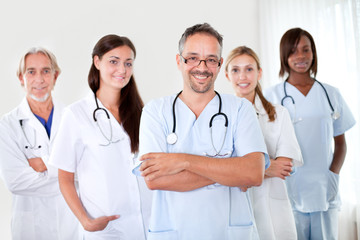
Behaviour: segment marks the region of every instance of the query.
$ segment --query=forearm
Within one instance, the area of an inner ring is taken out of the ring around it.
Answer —
[[[63,196],[68,205],[81,224],[85,227],[86,223],[89,219],[87,214],[79,198],[75,187],[74,180],[74,173],[67,172],[59,169],[58,173],[60,189]]]
[[[197,189],[214,183],[213,181],[207,178],[198,175],[188,171],[185,170],[181,172],[173,175],[169,175],[160,177],[153,180],[146,180],[147,186],[152,190],[163,190],[183,192]]]
[[[264,175],[265,164],[264,157],[264,153],[251,153],[242,157],[226,158],[210,158],[206,157],[189,155],[187,156],[189,164],[186,169],[187,170],[204,177],[210,179],[214,182],[224,185],[233,187],[242,186],[258,186],[262,183]]]
[[[330,167],[330,171],[335,172],[333,173],[339,174],[345,159],[347,148],[344,134],[334,138],[334,151],[333,160]]]

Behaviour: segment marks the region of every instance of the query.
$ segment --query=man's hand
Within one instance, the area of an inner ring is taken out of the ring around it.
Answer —
[[[186,169],[189,163],[186,159],[187,154],[175,153],[149,153],[141,156],[140,160],[143,161],[140,167],[141,174],[146,180],[150,181],[163,176],[172,175],[176,174]]]
[[[38,157],[36,158],[34,158],[28,159],[29,165],[37,172],[43,172],[47,170],[47,168],[42,159]]]

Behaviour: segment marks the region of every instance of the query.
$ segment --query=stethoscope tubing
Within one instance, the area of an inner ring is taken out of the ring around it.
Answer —
[[[313,80],[318,83],[322,88],[327,98],[328,103],[332,111],[333,114],[335,112],[329,96],[327,91],[323,85],[322,83],[315,79]],[[288,95],[286,90],[286,86],[287,80],[285,80],[283,86],[284,93],[284,97],[281,100],[281,105],[284,106],[284,101],[286,98],[290,98],[293,104],[295,104],[295,102],[292,96]]]

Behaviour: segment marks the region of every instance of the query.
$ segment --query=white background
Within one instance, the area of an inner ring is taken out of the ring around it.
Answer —
[[[1,85],[0,104],[0,115],[5,114],[18,105],[24,96],[24,92],[16,75],[16,70],[21,56],[32,46],[42,46],[47,48],[55,54],[62,71],[54,90],[54,95],[65,104],[69,104],[83,97],[89,90],[87,83],[87,77],[91,62],[91,54],[93,46],[103,36],[107,34],[116,34],[129,37],[133,42],[137,50],[137,57],[135,63],[135,77],[141,95],[145,103],[152,99],[178,92],[182,87],[182,81],[181,76],[177,69],[175,59],[179,39],[186,28],[198,23],[208,22],[224,36],[223,56],[226,57],[230,50],[240,45],[246,45],[259,52],[258,0],[238,0],[220,1],[208,0],[182,0],[178,1],[164,0],[143,1],[139,0],[89,0],[75,1],[66,0],[60,1],[42,0],[0,1],[0,81]],[[11,195],[0,179],[0,239],[10,239]],[[233,93],[222,69],[216,83],[216,88],[219,92]],[[274,61],[278,61],[278,56],[274,56]]]

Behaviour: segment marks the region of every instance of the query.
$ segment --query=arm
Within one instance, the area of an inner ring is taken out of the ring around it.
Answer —
[[[43,172],[47,170],[47,168],[42,159],[42,158],[37,157],[39,158],[32,158],[28,159],[29,165],[35,170],[33,171],[39,172]]]
[[[147,183],[161,177],[177,174],[185,170],[204,178],[220,184],[233,187],[238,186],[257,186],[262,183],[264,172],[264,157],[263,153],[253,152],[242,157],[224,158],[212,158],[187,154],[175,153],[152,153],[146,154],[141,157],[141,160],[146,159],[142,164],[140,169]]]
[[[330,171],[335,172],[333,173],[339,174],[345,159],[347,148],[345,136],[343,133],[342,135],[341,135],[334,137],[334,152],[333,159],[332,163],[330,167]]]
[[[48,174],[41,172],[37,172],[31,167],[30,163],[26,158],[24,154],[19,147],[19,145],[16,140],[17,138],[13,132],[8,132],[13,128],[2,123],[0,126],[0,147],[0,174],[8,190],[14,194],[17,194],[25,196],[43,196],[52,195],[58,191],[56,185],[57,178],[49,178]]]
[[[114,220],[120,217],[119,215],[105,216],[93,219],[88,216],[77,194],[76,189],[74,183],[74,173],[69,172],[65,171],[59,169],[58,175],[59,179],[60,189],[67,203],[72,211],[84,228],[85,230],[90,231],[99,231],[104,229],[110,221]]]
[[[285,177],[290,176],[290,174],[292,170],[292,159],[285,157],[279,157],[275,159],[271,159],[271,163],[268,169],[265,170],[265,178],[278,177],[284,180],[285,180]]]

